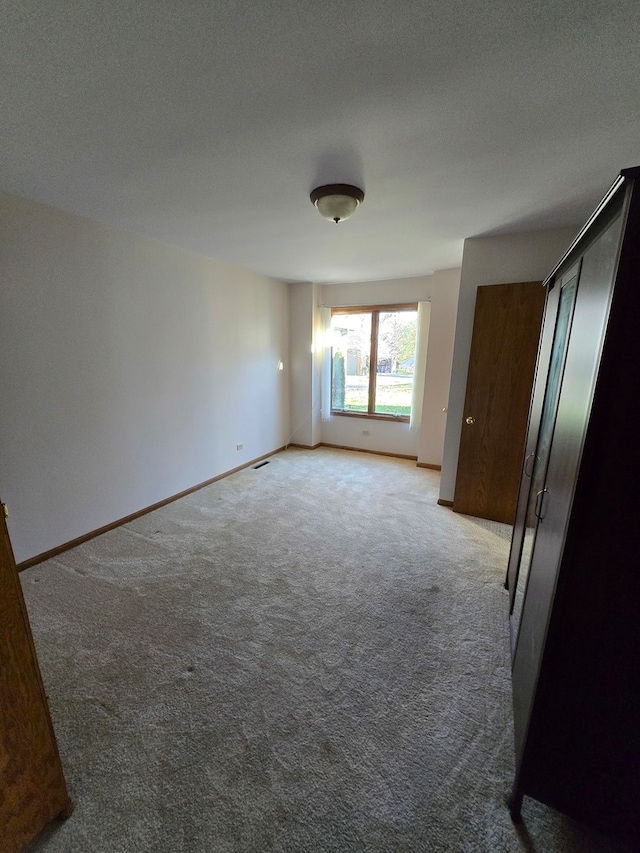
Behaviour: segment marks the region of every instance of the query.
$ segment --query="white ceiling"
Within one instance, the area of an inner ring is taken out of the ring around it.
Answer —
[[[420,0],[4,0],[0,6],[0,186],[4,190],[170,242],[286,280],[351,281],[412,276],[460,264],[463,238],[486,233],[582,223],[622,167],[640,165],[640,4],[635,0]],[[356,183],[366,191],[364,203],[352,219],[337,226],[320,218],[307,197],[316,185],[335,182]]]

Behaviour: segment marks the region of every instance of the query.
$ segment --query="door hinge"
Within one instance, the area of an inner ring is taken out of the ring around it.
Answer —
[[[2,513],[5,519],[9,517],[9,513],[7,504],[3,502],[0,504],[2,511]]]

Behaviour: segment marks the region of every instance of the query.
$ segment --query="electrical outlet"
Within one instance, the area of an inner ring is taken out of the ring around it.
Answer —
[[[236,449],[239,451],[242,450],[244,446],[243,443],[239,443],[236,445]]]
[[[370,431],[366,429],[363,429],[362,432],[362,434],[366,436],[370,435]]]

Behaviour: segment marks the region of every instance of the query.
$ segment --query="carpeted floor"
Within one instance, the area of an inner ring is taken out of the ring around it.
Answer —
[[[258,470],[250,468],[23,573],[21,577],[75,812],[67,822],[49,828],[29,850],[63,853],[322,851],[617,851],[625,848],[526,798],[523,830],[512,825],[505,804],[513,774],[507,599],[503,584],[511,528],[458,515],[437,505],[438,475],[402,460],[321,448],[313,452],[289,449]]]

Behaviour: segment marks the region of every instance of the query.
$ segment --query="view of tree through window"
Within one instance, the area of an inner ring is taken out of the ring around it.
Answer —
[[[394,417],[406,420],[410,417],[414,375],[417,323],[417,305],[372,308],[333,309],[331,323],[332,343],[332,411]]]

